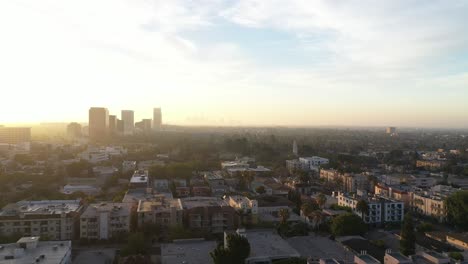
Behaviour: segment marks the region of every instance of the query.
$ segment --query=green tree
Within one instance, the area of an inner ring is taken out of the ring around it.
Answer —
[[[367,227],[360,217],[354,214],[350,213],[346,213],[338,216],[334,218],[331,224],[331,232],[336,236],[362,235],[367,231]]]
[[[413,219],[411,213],[407,213],[404,217],[403,223],[400,236],[401,236],[400,243],[400,250],[403,254],[407,256],[412,255],[415,253],[415,248],[416,238],[414,228]]]
[[[356,211],[360,212],[361,214],[361,216],[364,220],[364,216],[368,214],[369,212],[369,206],[367,202],[368,201],[363,200],[359,200],[357,204],[356,205]]]
[[[225,249],[224,248],[221,244],[212,252],[210,252],[210,255],[213,260],[214,264],[233,264],[229,251]]]
[[[468,230],[468,191],[458,191],[447,198],[446,202],[447,210],[447,217],[449,222],[460,228],[464,230]]]
[[[220,245],[212,252],[210,254],[215,264],[240,264],[244,263],[246,258],[250,255],[250,244],[246,238],[238,234],[228,234],[226,238],[227,245],[223,247]]]
[[[144,234],[139,232],[137,233],[133,233],[129,235],[127,245],[123,248],[121,252],[122,256],[127,256],[131,255],[146,254],[147,252],[147,248],[144,236]]]
[[[321,193],[317,196],[316,200],[320,208],[324,208],[323,207],[326,203],[327,199],[325,195],[322,193]]]
[[[314,209],[311,203],[310,202],[306,202],[302,204],[301,208],[302,214],[304,215],[304,219],[305,218],[311,213]]]

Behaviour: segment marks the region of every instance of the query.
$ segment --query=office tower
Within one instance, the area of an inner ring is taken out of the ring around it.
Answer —
[[[134,111],[132,110],[122,110],[121,113],[121,118],[123,122],[124,130],[124,135],[129,135],[133,134],[134,128]]]
[[[78,138],[82,136],[82,127],[79,123],[73,122],[67,125],[67,134],[69,138]]]
[[[153,111],[153,129],[155,129],[156,130],[161,128],[162,122],[162,117],[161,108],[154,108]]]
[[[142,121],[135,123],[135,127],[139,129],[142,132],[146,134],[151,132],[152,119],[143,119]]]
[[[117,131],[117,117],[114,115],[109,115],[109,134],[111,135],[115,135]]]
[[[124,125],[122,120],[121,119],[117,119],[116,124],[116,128],[117,134],[122,135],[124,132]]]
[[[297,156],[298,156],[298,148],[296,140],[294,140],[293,143],[293,150],[292,150],[294,155]]]
[[[396,132],[396,127],[387,127],[386,132],[388,134],[395,134]]]
[[[0,143],[13,144],[17,144],[29,142],[31,141],[31,128],[27,127],[6,127],[2,126],[1,128],[0,126]]]
[[[89,109],[89,137],[91,141],[100,141],[105,139],[108,134],[109,124],[109,117],[108,110],[107,108],[97,107],[93,107]]]

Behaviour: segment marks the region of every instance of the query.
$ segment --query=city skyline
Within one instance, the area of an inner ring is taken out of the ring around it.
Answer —
[[[82,1],[75,3],[68,1],[25,1],[0,2],[0,29],[3,33],[0,55],[1,87],[5,89],[7,98],[0,106],[0,123],[31,123],[61,121],[86,121],[86,109],[92,106],[104,106],[114,113],[122,109],[134,109],[136,121],[151,117],[154,104],[164,109],[164,123],[188,125],[223,125],[348,126],[391,126],[468,128],[468,56],[468,35],[462,34],[468,21],[468,3],[461,1],[387,1],[378,3],[363,1],[291,1],[286,5],[254,0],[204,2],[200,5],[187,1],[142,2],[138,1]]]

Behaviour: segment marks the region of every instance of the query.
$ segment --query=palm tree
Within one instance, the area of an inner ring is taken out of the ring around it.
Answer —
[[[322,193],[320,193],[317,197],[316,199],[318,204],[320,208],[324,208],[323,207],[325,204],[327,200],[326,196]]]
[[[361,218],[365,219],[364,218],[364,214],[365,215],[369,214],[369,206],[366,200],[360,200],[356,205],[356,211],[360,212],[361,214]]]
[[[304,219],[306,219],[312,211],[313,209],[311,204],[307,202],[305,203],[303,203],[301,207],[301,210],[304,217]]]
[[[316,210],[311,213],[312,223],[313,221],[313,227],[316,229],[318,229],[321,224],[322,224],[324,220],[324,216],[320,210]]]
[[[283,208],[279,210],[278,215],[280,216],[281,220],[281,224],[283,224],[287,223],[288,218],[289,220],[290,215],[289,210],[285,208]]]

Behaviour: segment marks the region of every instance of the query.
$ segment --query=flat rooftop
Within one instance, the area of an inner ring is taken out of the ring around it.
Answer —
[[[187,197],[189,198],[184,198],[180,199],[182,205],[184,209],[189,209],[199,207],[220,206],[229,206],[227,202],[217,197]]]
[[[36,263],[36,259],[44,255],[44,258],[38,263],[49,264],[61,263],[64,257],[68,254],[71,249],[71,241],[39,241],[36,248],[21,249],[17,243],[7,244],[2,244],[3,249],[0,252],[0,264],[27,264]],[[9,256],[15,256],[15,259],[4,259]]]
[[[265,229],[267,230],[247,230],[241,234],[246,236],[250,244],[251,248],[250,259],[261,258],[267,258],[274,259],[288,257],[300,257],[300,253],[291,246],[280,236],[273,230]]]
[[[161,244],[161,264],[180,264],[182,263],[187,264],[212,264],[213,261],[210,254],[217,246],[217,241],[206,241],[202,239],[188,239],[186,240],[175,240],[174,243]]]
[[[40,201],[22,201],[6,205],[3,209],[0,210],[0,216],[15,216],[20,214],[29,215],[37,215],[50,214],[48,215],[76,212],[81,208],[80,200],[42,200]]]
[[[93,203],[95,204],[90,204],[86,209],[81,216],[82,217],[90,217],[95,216],[100,212],[108,212],[113,211],[114,215],[125,216],[129,216],[130,214],[130,204],[126,203]]]
[[[308,236],[301,236],[288,238],[287,242],[301,254],[301,256],[310,258],[314,260],[318,260],[322,258],[334,259],[336,260],[343,261],[346,263],[353,263],[354,259],[354,255],[347,252],[345,248],[335,241],[330,239],[326,237],[314,235]]]

